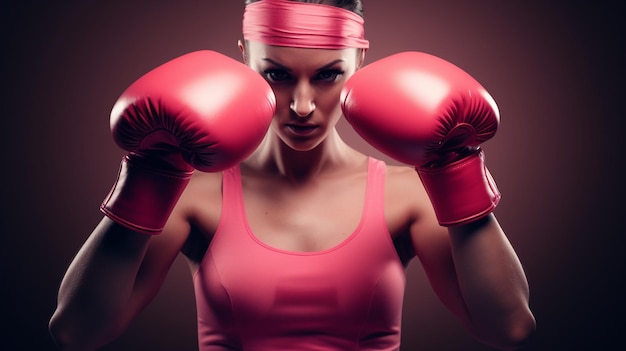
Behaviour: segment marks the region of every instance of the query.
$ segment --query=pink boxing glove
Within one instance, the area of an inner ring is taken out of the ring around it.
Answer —
[[[496,103],[486,90],[471,76],[451,63],[431,55],[417,52],[403,52],[377,61],[357,71],[346,83],[342,92],[341,104],[346,119],[364,139],[385,154],[401,162],[415,166],[429,196],[440,224],[446,226],[466,223],[483,217],[491,213],[498,203],[501,196],[484,162],[484,155],[479,145],[495,135],[499,122],[499,113]]]
[[[164,64],[145,74],[124,91],[112,109],[110,122],[113,137],[119,146],[130,152],[123,158],[116,183],[100,207],[101,211],[115,222],[139,232],[154,234],[160,233],[195,169],[208,172],[217,172],[233,166],[251,153],[264,137],[275,111],[275,98],[271,88],[260,75],[243,64],[216,52],[210,51],[197,51],[179,57]]]

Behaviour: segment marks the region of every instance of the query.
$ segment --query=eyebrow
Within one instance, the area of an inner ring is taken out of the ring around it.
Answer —
[[[274,65],[286,71],[292,71],[290,68],[284,65],[269,58],[265,58],[262,60],[269,62]],[[316,72],[324,71],[325,70],[333,66],[338,63],[345,61],[341,59],[337,59],[317,69]]]

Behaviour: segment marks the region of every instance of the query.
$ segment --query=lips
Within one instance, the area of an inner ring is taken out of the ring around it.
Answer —
[[[288,124],[287,127],[291,132],[297,135],[308,135],[314,132],[318,127],[314,125],[306,125]]]

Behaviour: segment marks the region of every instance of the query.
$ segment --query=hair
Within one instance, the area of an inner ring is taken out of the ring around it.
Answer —
[[[363,5],[363,0],[290,0],[293,1],[305,3],[311,3],[329,5],[348,10],[357,14],[362,17],[364,16]],[[258,1],[260,0],[245,0],[245,5],[247,5]]]

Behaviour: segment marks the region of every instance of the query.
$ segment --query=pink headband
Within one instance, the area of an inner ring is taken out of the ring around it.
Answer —
[[[243,19],[243,39],[261,42],[269,45],[308,48],[331,49],[354,48],[369,48],[369,42],[364,39],[364,21],[362,17],[355,13],[348,10],[328,5],[306,3],[284,0],[262,0],[246,6]]]

